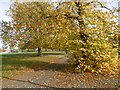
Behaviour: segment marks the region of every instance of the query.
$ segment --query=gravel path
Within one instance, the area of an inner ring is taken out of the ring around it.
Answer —
[[[104,76],[100,74],[90,73],[87,72],[83,74],[80,73],[80,74],[65,72],[62,71],[63,68],[67,66],[67,64],[65,62],[67,58],[65,57],[55,62],[54,62],[50,64],[45,67],[33,72],[30,72],[16,78],[7,80],[4,80],[2,86],[4,88],[118,88],[118,76],[107,76],[109,75]]]

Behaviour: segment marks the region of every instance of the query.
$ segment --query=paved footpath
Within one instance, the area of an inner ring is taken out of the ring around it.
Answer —
[[[11,79],[7,80],[3,80],[2,84],[2,88],[117,88],[118,86],[118,76],[112,76],[104,75],[104,76],[100,74],[88,73],[87,72],[83,74],[80,73],[80,74],[65,72],[62,71],[62,69],[68,65],[65,62],[67,58],[65,57],[55,62],[50,64],[45,67],[39,69],[39,70],[32,72],[27,73],[21,76]]]

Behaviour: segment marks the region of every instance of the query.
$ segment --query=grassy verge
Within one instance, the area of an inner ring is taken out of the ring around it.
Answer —
[[[8,54],[3,54],[2,57],[2,75],[4,80],[6,77],[7,77],[11,78],[17,75],[23,74],[25,72],[30,72],[36,70],[36,69],[52,62],[53,61],[60,59],[62,55],[45,55],[41,57],[37,56],[36,57],[36,53],[10,53]]]

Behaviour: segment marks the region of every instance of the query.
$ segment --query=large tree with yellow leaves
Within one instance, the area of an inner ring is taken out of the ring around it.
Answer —
[[[70,58],[70,60],[73,65],[75,65],[75,70],[78,72],[86,71],[86,70],[94,72],[101,73],[110,71],[111,73],[117,70],[118,62],[118,55],[117,51],[118,39],[117,41],[118,33],[118,26],[116,21],[115,20],[117,17],[118,16],[114,13],[118,10],[117,9],[113,10],[108,9],[110,8],[105,7],[104,3],[100,2],[63,2],[57,7],[58,11],[60,8],[61,13],[59,14],[58,21],[56,27],[56,29],[58,33],[54,35],[57,37],[54,40],[58,41],[53,45],[57,45],[62,48],[67,49],[70,53],[71,60]],[[106,11],[101,10],[104,8]],[[59,29],[57,29],[58,27],[62,27]]]

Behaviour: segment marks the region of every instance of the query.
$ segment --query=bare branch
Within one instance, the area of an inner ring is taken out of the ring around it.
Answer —
[[[112,10],[108,8],[107,7],[102,5],[102,3],[98,2],[101,6],[101,8],[105,8],[109,10]]]

